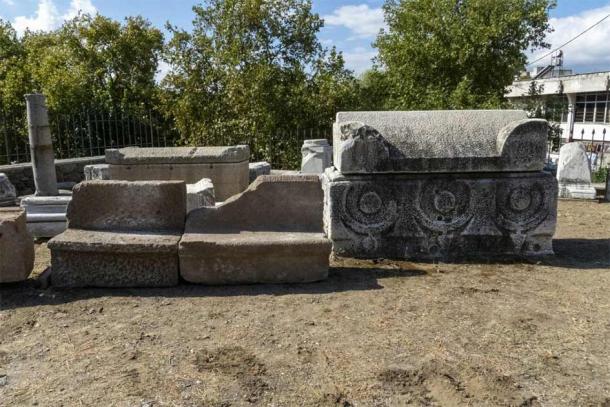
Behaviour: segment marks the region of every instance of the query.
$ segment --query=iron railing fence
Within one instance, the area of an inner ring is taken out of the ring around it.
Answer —
[[[70,114],[60,114],[49,111],[49,119],[55,154],[56,159],[83,157],[103,155],[106,148],[120,148],[129,146],[150,147],[157,147],[174,145],[179,137],[177,133],[163,117],[153,112],[148,112],[140,114],[129,114],[121,112],[83,111]],[[30,162],[30,153],[26,115],[7,115],[0,111],[0,164],[8,164],[26,162]]]

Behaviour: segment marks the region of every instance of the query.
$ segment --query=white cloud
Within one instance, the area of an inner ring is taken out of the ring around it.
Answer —
[[[157,71],[155,77],[156,82],[161,82],[167,75],[171,70],[171,65],[167,63],[167,62],[163,60],[159,60]]]
[[[372,67],[372,59],[377,56],[377,52],[372,49],[368,48],[361,47],[357,47],[348,51],[344,51],[343,54],[347,68],[354,71],[356,75],[361,73],[368,69]]]
[[[599,25],[562,49],[564,53],[564,64],[565,68],[586,69],[590,66],[610,65],[610,18]],[[606,6],[584,11],[578,14],[561,18],[551,18],[549,22],[555,31],[548,35],[546,41],[551,44],[551,49],[558,47],[575,37],[583,31],[597,22],[610,13],[610,3]],[[549,52],[550,50],[537,50],[530,56],[530,61],[534,61]],[[550,56],[536,63],[536,65],[550,64]]]
[[[354,38],[364,38],[376,36],[380,29],[385,27],[383,10],[380,8],[371,8],[364,3],[359,5],[350,5],[342,6],[337,9],[330,15],[323,16],[325,23],[330,26],[341,26],[345,27],[354,33]]]
[[[31,17],[23,16],[19,16],[14,19],[13,26],[20,36],[28,29],[32,31],[48,31],[56,28],[62,24],[65,20],[71,19],[77,16],[79,12],[94,14],[97,10],[90,0],[71,0],[69,7],[64,14],[60,14],[58,9],[53,0],[39,0],[35,15]]]

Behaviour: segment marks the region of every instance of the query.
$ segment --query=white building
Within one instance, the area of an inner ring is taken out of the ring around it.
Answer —
[[[523,101],[529,97],[532,83],[539,89],[539,94],[555,101],[555,105],[562,106],[561,112],[557,112],[556,118],[562,129],[562,143],[570,141],[582,141],[587,144],[590,152],[598,152],[610,145],[610,71],[581,74],[572,74],[570,70],[565,70],[553,65],[543,68],[538,68],[529,78],[515,81],[508,90],[506,97],[515,102]]]

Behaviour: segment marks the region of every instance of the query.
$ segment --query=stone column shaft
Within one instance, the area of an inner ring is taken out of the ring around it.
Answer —
[[[37,196],[58,196],[58,190],[53,147],[47,109],[44,96],[40,94],[26,94],[28,127],[33,173]]]

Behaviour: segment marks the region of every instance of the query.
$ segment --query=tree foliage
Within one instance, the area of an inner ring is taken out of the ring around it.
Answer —
[[[548,20],[548,10],[556,5],[553,0],[387,0],[384,9],[389,31],[379,34],[376,44],[379,49],[380,70],[383,74],[382,85],[389,93],[383,108],[396,109],[485,108],[502,105],[505,90],[526,63],[526,51],[531,48],[549,47],[543,39],[550,30]]]
[[[203,145],[249,143],[256,158],[275,160],[274,151],[294,149],[298,140],[273,137],[283,130],[319,126],[324,123],[330,123],[335,112],[353,102],[355,81],[351,73],[345,69],[342,55],[334,49],[324,49],[316,37],[323,23],[317,14],[312,12],[310,0],[206,0],[202,5],[193,7],[195,15],[192,33],[170,26],[173,36],[168,45],[166,57],[172,69],[164,81],[166,111],[174,119],[185,143]]]

